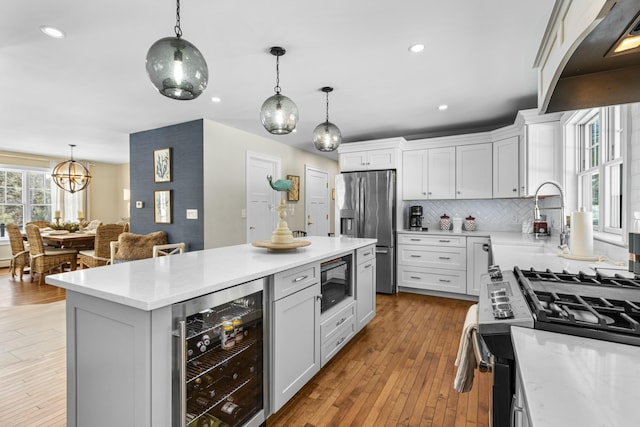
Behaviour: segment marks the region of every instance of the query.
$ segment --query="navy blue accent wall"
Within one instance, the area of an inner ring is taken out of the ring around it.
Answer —
[[[189,251],[204,249],[203,158],[203,120],[196,120],[191,122],[130,134],[131,233],[146,234],[154,231],[163,230],[167,232],[169,243],[185,242]],[[154,219],[154,194],[155,190],[172,190],[172,224],[155,224]],[[172,181],[159,183],[154,183],[154,170],[153,151],[164,148],[171,148]],[[186,219],[186,209],[198,209],[198,219]],[[136,201],[143,201],[144,208],[136,208]]]

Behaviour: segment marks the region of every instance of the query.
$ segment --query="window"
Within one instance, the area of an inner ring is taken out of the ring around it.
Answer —
[[[594,231],[621,234],[623,227],[623,172],[622,114],[620,106],[589,110],[577,124],[578,150],[578,205],[592,211]]]
[[[22,227],[29,221],[51,221],[52,215],[52,184],[48,170],[13,167],[0,167],[0,223],[14,223]]]

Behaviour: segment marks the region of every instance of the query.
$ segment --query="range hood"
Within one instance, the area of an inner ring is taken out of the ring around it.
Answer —
[[[640,0],[589,0],[557,0],[541,47],[536,58],[535,68],[539,68],[539,88],[538,99],[540,112],[548,113],[635,102],[640,102],[640,47],[634,47],[621,52],[615,52],[622,40],[640,34]]]

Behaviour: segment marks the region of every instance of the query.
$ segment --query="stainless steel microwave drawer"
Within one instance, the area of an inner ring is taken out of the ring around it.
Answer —
[[[437,246],[466,247],[466,236],[452,235],[451,236],[445,235],[436,235],[414,234],[398,234],[398,244],[422,245]]]
[[[273,299],[277,301],[282,298],[306,288],[307,287],[319,282],[320,276],[320,263],[313,263],[274,274],[273,282]]]

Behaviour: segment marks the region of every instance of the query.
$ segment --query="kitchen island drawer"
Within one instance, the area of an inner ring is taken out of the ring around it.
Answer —
[[[360,264],[370,260],[375,259],[376,255],[376,249],[375,245],[370,245],[356,250],[356,254],[357,264]]]
[[[448,247],[400,245],[398,252],[398,264],[403,265],[430,268],[439,268],[461,270],[466,270],[466,248]]]
[[[323,344],[332,338],[344,324],[353,322],[356,314],[356,304],[353,302],[333,314],[321,323],[321,342]]]
[[[464,271],[443,269],[435,269],[407,266],[399,266],[398,271],[398,286],[402,287],[441,291],[455,293],[460,293],[464,294],[466,291],[466,274]]]
[[[321,344],[321,366],[324,366],[339,350],[343,348],[356,333],[356,326],[355,317],[352,317],[350,321],[346,321],[334,332],[330,338]]]
[[[414,234],[398,234],[398,244],[417,245],[442,246],[453,247],[466,247],[466,237],[457,235],[436,235]]]
[[[313,263],[281,272],[277,273],[273,276],[273,300],[275,301],[299,291],[318,282],[320,278],[320,264]]]

